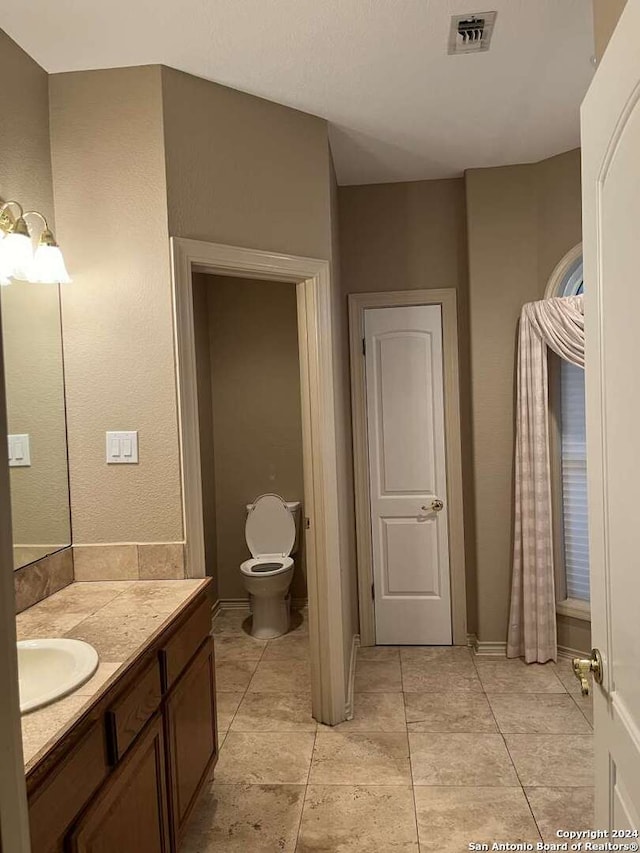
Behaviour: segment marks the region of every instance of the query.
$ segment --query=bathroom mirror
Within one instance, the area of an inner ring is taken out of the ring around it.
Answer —
[[[0,302],[7,405],[11,502],[14,552],[14,570],[70,545],[71,537],[62,338],[59,285],[16,282],[0,287]]]

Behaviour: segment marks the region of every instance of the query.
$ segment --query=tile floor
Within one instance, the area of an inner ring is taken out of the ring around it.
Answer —
[[[214,621],[221,752],[214,780],[208,784],[193,815],[181,853],[462,853],[471,842],[554,842],[556,829],[585,829],[592,825],[592,736],[590,699],[583,699],[568,662],[528,667],[523,662],[475,658],[468,649],[420,647],[359,649],[354,719],[333,729],[315,723],[310,714],[307,624],[301,616],[288,636],[267,642],[255,640],[246,634],[246,613],[223,610]]]

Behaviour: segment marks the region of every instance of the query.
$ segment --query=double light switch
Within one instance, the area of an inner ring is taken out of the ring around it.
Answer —
[[[8,437],[8,461],[10,467],[28,467],[31,465],[30,452],[30,438],[29,434],[10,434]]]
[[[106,434],[106,460],[108,464],[134,464],[138,463],[138,431],[108,431]]]

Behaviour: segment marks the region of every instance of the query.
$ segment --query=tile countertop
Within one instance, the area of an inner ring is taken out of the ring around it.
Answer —
[[[64,637],[85,640],[97,649],[100,661],[96,675],[67,697],[21,717],[25,772],[29,772],[69,729],[81,713],[104,693],[120,672],[142,649],[207,582],[203,579],[189,580],[151,581],[75,582],[16,616],[17,640]]]

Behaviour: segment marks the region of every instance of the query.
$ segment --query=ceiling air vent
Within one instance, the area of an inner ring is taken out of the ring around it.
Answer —
[[[484,52],[488,51],[497,13],[493,11],[491,12],[477,13],[452,16],[449,40],[448,54],[464,54]]]

